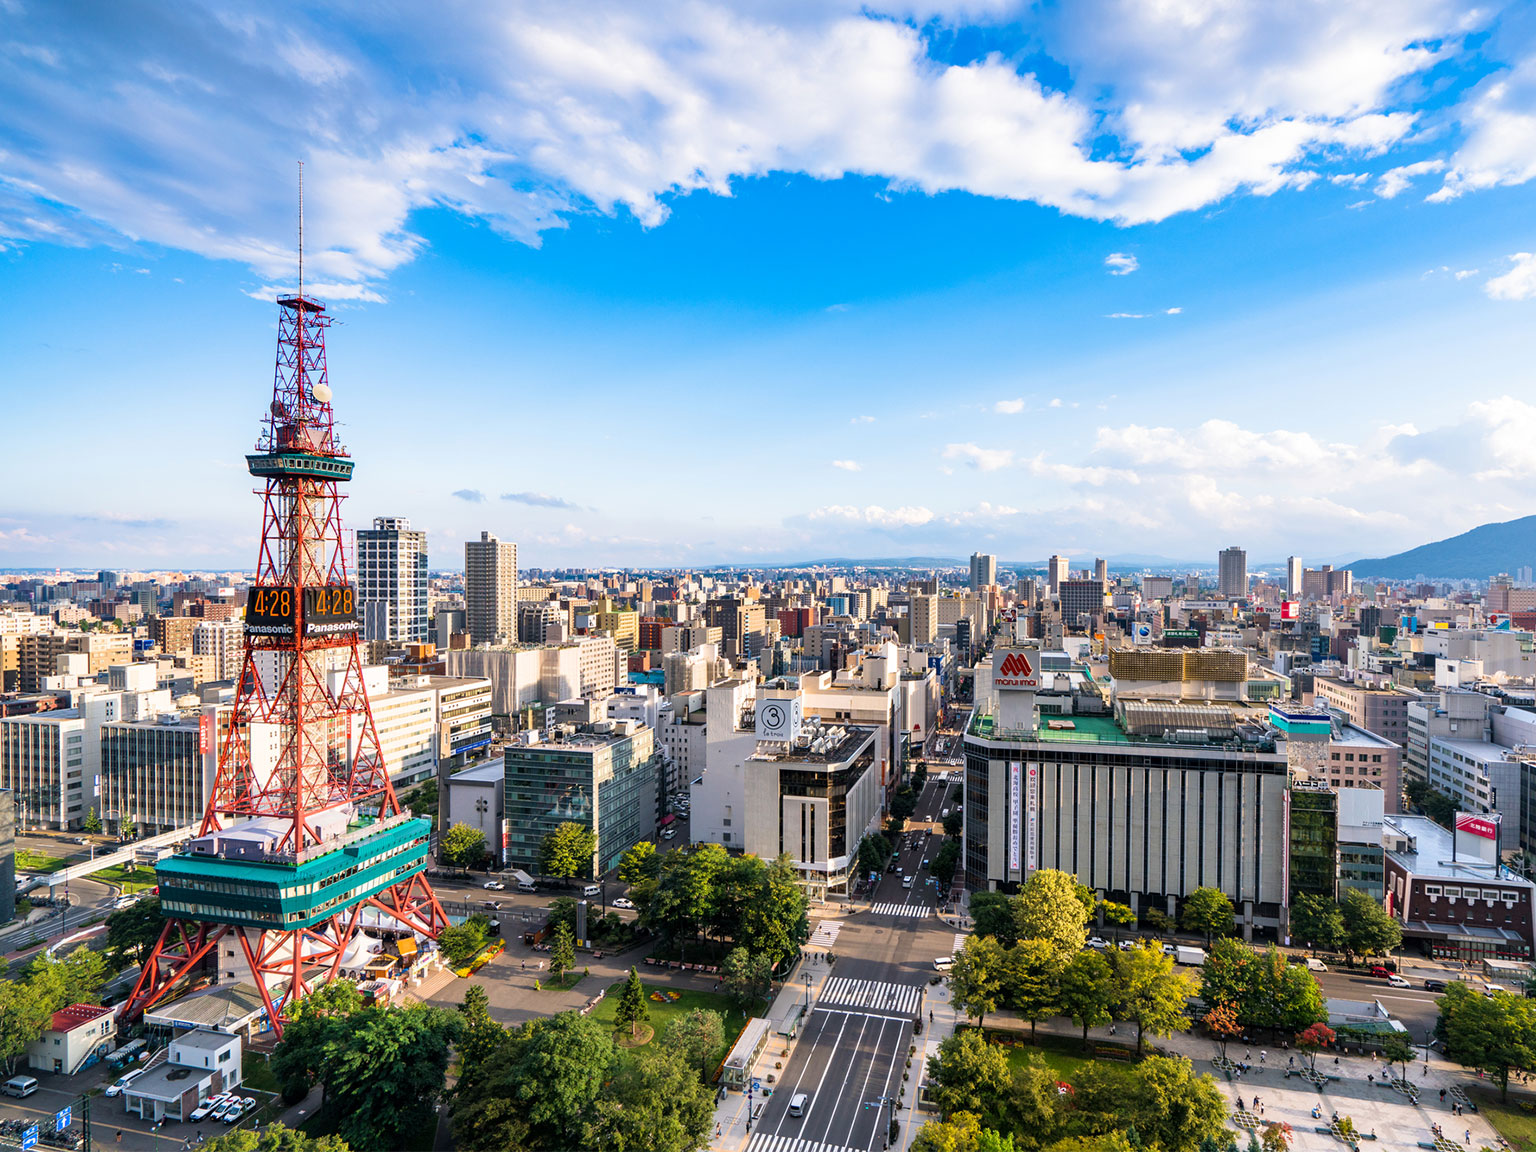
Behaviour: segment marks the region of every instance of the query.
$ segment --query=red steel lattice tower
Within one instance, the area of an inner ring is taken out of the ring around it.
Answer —
[[[247,605],[242,671],[232,711],[219,724],[219,755],[213,792],[192,848],[156,865],[166,925],[123,1012],[135,1018],[202,970],[237,948],[279,1035],[285,1006],[319,982],[335,976],[366,925],[402,940],[401,955],[413,952],[417,937],[435,939],[448,921],[424,874],[430,825],[403,812],[391,786],[364,686],[354,589],[349,581],[339,486],[350,479],[353,465],[337,436],[327,372],[324,305],[302,294],[302,263],[299,293],[282,297],[274,392],[248,469],[265,483],[262,542]]]

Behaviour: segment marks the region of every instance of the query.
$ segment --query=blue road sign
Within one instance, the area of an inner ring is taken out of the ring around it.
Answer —
[[[22,1134],[21,1139],[21,1148],[25,1150],[36,1146],[38,1141],[39,1133],[38,1125],[34,1124],[25,1129]]]
[[[56,1132],[62,1132],[69,1127],[72,1120],[72,1108],[67,1106],[55,1114],[56,1128]]]

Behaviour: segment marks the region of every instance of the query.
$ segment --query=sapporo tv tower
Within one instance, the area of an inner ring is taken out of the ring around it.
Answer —
[[[217,776],[198,836],[156,865],[161,907],[168,920],[122,1013],[131,1019],[207,973],[254,983],[279,1035],[285,1006],[315,986],[390,949],[409,959],[423,939],[435,939],[448,921],[425,876],[430,823],[402,811],[389,780],[363,682],[354,589],[347,576],[339,485],[350,479],[354,464],[337,438],[326,367],[324,306],[303,294],[301,169],[299,293],[281,297],[274,394],[248,470],[265,483],[262,543],[246,610],[243,668],[228,723],[221,722]]]

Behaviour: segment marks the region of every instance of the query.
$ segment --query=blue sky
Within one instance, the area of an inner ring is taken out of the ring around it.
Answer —
[[[429,21],[410,5],[73,5],[0,0],[0,393],[12,434],[0,459],[0,566],[249,567],[260,513],[242,464],[270,390],[277,290],[293,284],[295,160],[306,161],[307,284],[337,315],[329,345],[337,409],[358,462],[348,521],[401,514],[429,531],[434,562],[453,567],[482,528],[520,542],[523,565],[685,564],[996,552],[1009,559],[1149,555],[1201,560],[1236,542],[1256,559],[1376,556],[1535,509],[1536,363],[1536,20],[1529,6],[1394,3],[935,4],[894,7],[799,3],[438,5]]]

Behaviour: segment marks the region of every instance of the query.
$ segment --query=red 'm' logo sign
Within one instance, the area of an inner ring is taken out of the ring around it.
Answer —
[[[1003,677],[1028,679],[1033,676],[1033,668],[1027,657],[1020,653],[1009,653],[1004,659],[999,670],[999,675]]]

